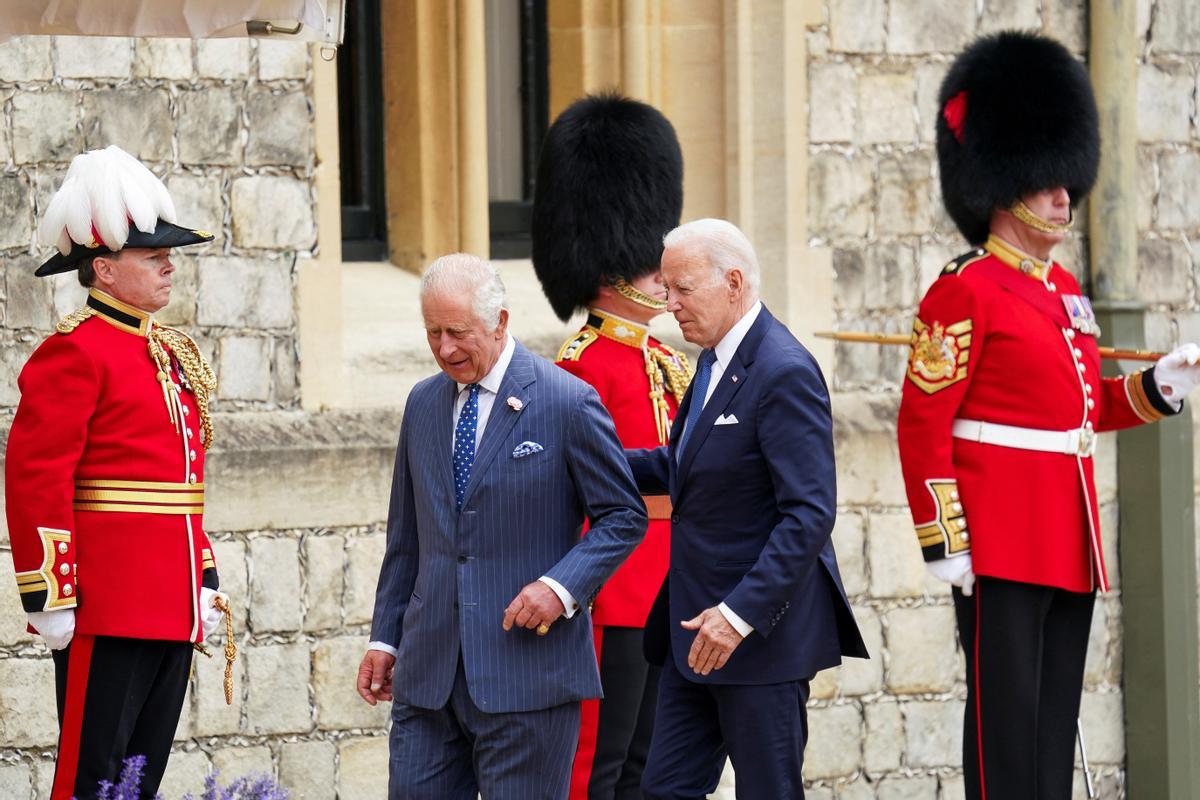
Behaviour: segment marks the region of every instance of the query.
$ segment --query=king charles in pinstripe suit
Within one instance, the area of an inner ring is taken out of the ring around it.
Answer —
[[[473,256],[458,254],[435,260],[421,281],[421,304],[429,344],[442,372],[414,386],[405,408],[394,474],[385,553],[378,585],[369,648],[359,672],[358,690],[368,703],[393,699],[388,796],[434,800],[566,797],[579,724],[580,700],[601,695],[587,603],[644,535],[646,514],[610,417],[592,387],[529,352],[508,335],[503,285],[493,266]],[[587,536],[579,538],[584,515],[591,521]]]

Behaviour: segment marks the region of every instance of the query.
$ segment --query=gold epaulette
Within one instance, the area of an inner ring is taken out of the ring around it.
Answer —
[[[560,348],[556,357],[555,361],[577,361],[585,350],[599,338],[599,334],[591,328],[585,328],[567,340]]]
[[[661,342],[657,342],[657,347],[648,348],[656,363],[663,373],[668,390],[675,396],[677,404],[681,403],[693,376],[693,371],[686,354],[671,347]]]
[[[941,272],[941,276],[960,274],[966,266],[978,260],[987,256],[987,251],[982,248],[977,248],[957,257],[946,265]]]
[[[87,305],[77,310],[68,314],[57,323],[56,328],[58,333],[66,335],[71,333],[81,324],[89,318],[95,315],[96,311]]]

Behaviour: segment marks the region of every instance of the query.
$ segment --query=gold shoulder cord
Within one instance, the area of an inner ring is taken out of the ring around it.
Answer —
[[[214,605],[224,613],[226,625],[226,639],[224,647],[225,669],[223,683],[226,705],[232,705],[233,695],[233,667],[237,654],[237,648],[234,636],[231,607],[219,596],[214,599]],[[193,643],[193,649],[208,658],[213,657],[211,652],[201,643]]]
[[[171,364],[162,349],[164,344],[174,356],[191,388],[199,412],[202,441],[202,445],[206,451],[210,449],[213,439],[213,430],[209,407],[210,394],[216,389],[217,381],[214,373],[193,339],[178,329],[155,324],[149,336],[151,353],[160,367],[160,381],[164,380]],[[164,383],[164,392],[168,391]]]
[[[677,405],[681,403],[692,376],[692,370],[685,354],[671,349],[667,352],[654,347],[646,346],[644,351],[646,371],[649,377],[651,387],[649,395],[655,415],[656,427],[660,444],[666,444],[669,438],[671,423],[669,416],[669,407],[664,394],[669,390],[676,400]]]

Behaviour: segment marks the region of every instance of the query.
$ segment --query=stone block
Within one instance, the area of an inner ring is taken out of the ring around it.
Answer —
[[[177,99],[178,117],[179,160],[185,164],[215,164],[230,165],[240,163],[243,145],[239,135],[240,115],[238,96],[232,89],[205,88],[180,92]],[[197,42],[198,46],[218,40]]]
[[[1102,504],[1116,500],[1117,494],[1117,442],[1115,433],[1100,434],[1094,457],[1094,476],[1098,501]]]
[[[885,777],[878,783],[876,797],[880,800],[924,800],[935,797],[938,787],[937,778],[932,776],[912,776],[895,775]]]
[[[871,694],[880,690],[883,685],[884,661],[884,649],[881,623],[877,613],[871,606],[853,606],[853,613],[857,622],[869,655],[869,659],[845,658],[839,670],[840,691],[843,696],[857,696]]]
[[[31,194],[30,188],[19,174],[0,175],[0,207],[6,210],[0,222],[0,250],[17,249],[27,251],[33,239],[33,210],[30,202]]]
[[[864,777],[860,777],[852,782],[839,785],[836,797],[840,800],[875,800],[875,791],[873,785]],[[825,790],[825,795],[811,795],[815,798],[820,796],[831,800],[835,797],[833,787]]]
[[[250,623],[256,633],[271,631],[289,631],[299,629],[302,621],[298,540],[289,536],[275,537],[256,537],[250,541],[251,600],[250,611]]]
[[[0,335],[0,375],[11,376],[5,380],[0,380],[0,407],[14,407],[18,404],[20,396],[15,379],[42,337],[38,334],[25,333],[19,334],[10,334]]]
[[[264,88],[250,91],[247,98],[248,138],[245,157],[247,164],[254,166],[276,165],[305,166],[313,153],[311,130],[312,126],[307,97],[303,91],[274,93]]]
[[[310,656],[308,643],[300,643],[245,647],[247,677],[247,732],[255,735],[309,732],[313,726],[309,700]]]
[[[940,275],[943,268],[966,249],[966,244],[951,246],[937,242],[921,242],[917,259],[918,279],[917,296],[922,297],[932,284]]]
[[[0,645],[16,645],[28,643],[34,639],[33,635],[26,632],[27,618],[18,592],[17,591],[0,592]],[[0,586],[15,586],[15,570],[11,557],[6,553],[0,557]]]
[[[915,597],[924,594],[926,572],[910,516],[907,510],[871,513],[868,523],[867,546],[871,593],[875,598],[896,597]],[[880,458],[881,454],[876,453],[874,457]]]
[[[383,728],[389,720],[391,705],[385,702],[371,707],[358,696],[356,686],[358,668],[366,651],[368,640],[366,636],[322,638],[317,644],[313,657],[313,683],[318,727],[322,730],[335,730],[357,728]]]
[[[4,323],[7,327],[15,329],[31,328],[47,334],[57,322],[53,306],[52,287],[43,279],[35,277],[34,272],[41,259],[27,256],[8,259],[4,274],[7,303],[6,315]]]
[[[294,800],[336,800],[336,770],[335,766],[336,748],[332,741],[317,740],[313,741],[300,741],[282,744],[279,755],[279,783],[291,792]]]
[[[815,700],[819,701],[832,699],[837,696],[839,687],[840,666],[819,671],[810,682],[810,701]]]
[[[868,773],[882,773],[899,769],[901,762],[901,747],[904,739],[903,732],[903,721],[899,705],[894,702],[885,702],[882,700],[864,705],[866,732],[863,748],[863,766]]]
[[[939,779],[939,789],[938,800],[958,800],[966,796],[964,780],[963,776],[959,775],[941,776]]]
[[[247,258],[215,256],[201,259],[197,320],[200,325],[255,329],[287,328],[293,324],[293,293],[290,259],[270,258]]]
[[[1189,246],[1182,241],[1162,238],[1142,238],[1138,244],[1138,298],[1148,303],[1165,303],[1179,306],[1187,304],[1191,295],[1191,280],[1193,265]]]
[[[274,401],[279,405],[285,407],[294,405],[299,397],[297,372],[299,356],[294,338],[286,337],[275,338],[274,347],[274,371],[273,394]]]
[[[33,764],[34,780],[36,789],[35,794],[35,798],[48,798],[51,794],[53,781],[55,770],[55,761],[51,758],[44,758],[36,760]]]
[[[883,51],[886,39],[884,24],[885,14],[885,0],[833,0],[829,5],[829,24],[830,48],[835,51],[862,53],[877,53]]]
[[[196,40],[196,57],[197,71],[200,77],[233,80],[248,77],[250,70],[250,47],[249,40],[242,38],[213,38]]]
[[[809,70],[809,138],[811,142],[851,142],[855,135],[855,118],[853,105],[847,102],[847,98],[853,97],[855,92],[855,72],[852,65],[844,63],[811,63]]]
[[[884,72],[864,75],[859,79],[857,100],[858,120],[858,142],[862,144],[907,143],[914,141],[916,131],[914,113],[915,81],[911,72]]]
[[[224,242],[223,224],[225,211],[222,195],[222,176],[186,173],[171,173],[165,182],[174,203],[181,224],[213,233],[216,237],[211,244],[188,248],[187,252],[192,253],[218,249]]]
[[[863,262],[864,274],[862,301],[860,307],[866,309],[911,309],[917,304],[917,271],[915,250],[909,246],[896,244],[872,245],[865,250]]]
[[[87,289],[81,286],[77,279],[77,273],[73,272],[40,279],[48,282],[52,288],[54,315],[56,320],[80,308],[85,304],[87,296]]]
[[[248,587],[246,548],[243,542],[236,540],[219,540],[212,543],[220,581],[220,590],[229,596],[234,613],[234,625],[235,635],[246,631],[250,598]],[[206,477],[206,483],[211,479],[210,473]]]
[[[865,518],[859,513],[843,511],[837,517],[832,536],[843,586],[848,596],[864,595],[868,587],[865,563]]]
[[[304,559],[306,566],[305,611],[303,627],[306,632],[342,627],[342,599],[344,583],[345,541],[340,535],[306,535],[303,544]]]
[[[1089,762],[1095,765],[1123,765],[1125,756],[1125,734],[1122,695],[1118,692],[1089,692],[1085,691],[1081,697],[1080,720],[1086,739]]]
[[[196,258],[189,249],[174,250],[170,258],[176,270],[172,276],[172,286],[170,300],[167,306],[155,313],[155,319],[161,323],[188,329],[195,325],[197,283],[196,272]]]
[[[1200,205],[1190,200],[1200,194],[1200,153],[1192,151],[1178,152],[1165,152],[1160,157],[1160,185],[1157,208],[1157,227],[1172,229],[1193,229],[1200,226]]]
[[[140,78],[175,80],[187,80],[193,76],[192,40],[181,38],[155,38],[139,38],[135,44],[133,71],[134,76]]]
[[[270,368],[271,360],[270,351],[271,339],[262,337],[242,336],[228,336],[221,339],[217,394],[221,399],[266,401],[270,398],[271,378]]]
[[[102,90],[90,91],[83,94],[83,105],[85,145],[88,149],[100,149],[115,144],[142,161],[169,161],[172,157],[172,141],[174,126],[169,106],[169,98],[166,90]]]
[[[257,44],[258,75],[260,81],[283,80],[304,80],[308,71],[308,46],[301,42],[266,39],[258,39]]]
[[[1192,93],[1195,87],[1195,78],[1189,68],[1181,64],[1164,64],[1144,63],[1138,67],[1137,86],[1137,124],[1139,140],[1148,142],[1186,141],[1190,138],[1193,107]]]
[[[887,22],[887,52],[901,54],[939,53],[958,53],[974,34],[975,18],[975,6],[969,3],[928,3],[921,0],[892,0],[888,7]]]
[[[1040,27],[1039,0],[984,0],[979,26],[979,33],[993,33],[1008,30],[1035,30]]]
[[[814,154],[810,161],[808,179],[811,217],[810,230],[812,235],[826,239],[866,236],[870,219],[873,183],[871,162],[867,157],[853,158],[835,151],[825,151]]]
[[[938,102],[938,94],[948,68],[946,63],[933,62],[918,64],[915,71],[916,93],[916,108],[918,116],[918,136],[922,143],[933,143],[936,138],[936,121],[942,110]]]
[[[1114,502],[1100,507],[1100,516],[1101,539],[1110,590],[1120,590],[1120,564],[1118,542],[1119,521],[1117,504]]]
[[[899,235],[910,234],[919,235],[928,232],[932,221],[930,202],[933,190],[930,160],[926,155],[918,153],[881,158],[879,165],[878,209],[875,226],[877,235],[895,234]]]
[[[958,700],[944,701],[921,701],[902,704],[901,708],[905,722],[905,742],[908,767],[932,768],[961,763],[962,739],[963,702]]]
[[[1152,45],[1155,51],[1162,52],[1195,53],[1200,51],[1200,7],[1189,0],[1161,0],[1154,4],[1155,12]]]
[[[236,734],[242,731],[241,717],[246,705],[247,692],[270,692],[269,687],[248,685],[244,658],[239,658],[234,667],[234,680],[233,703],[226,705],[223,685],[225,665],[223,655],[225,636],[223,630],[206,644],[215,656],[211,659],[199,657],[194,660],[196,711],[192,721],[192,727],[195,736],[200,738]],[[244,615],[244,603],[230,595],[236,617]],[[243,644],[238,641],[240,653]]]
[[[6,82],[49,81],[53,76],[53,68],[51,46],[52,38],[44,36],[30,35],[12,38],[0,43],[0,80]]]
[[[831,778],[849,776],[861,767],[862,711],[852,703],[808,710],[809,737],[804,760],[804,774],[806,779]]]
[[[898,398],[861,393],[838,392],[833,399],[835,452],[838,471],[838,505],[863,505],[906,506],[907,502],[899,467],[895,428]],[[910,525],[908,544],[916,551],[915,536]],[[868,566],[872,568],[870,532],[868,533]]]
[[[959,660],[956,645],[954,609],[949,606],[925,606],[912,608],[896,608],[886,613],[884,617],[889,658],[885,679],[890,690],[896,693],[929,693],[944,692],[952,689],[959,676]]]
[[[1093,687],[1107,681],[1109,677],[1109,646],[1111,638],[1109,626],[1109,604],[1100,596],[1094,606],[1087,648],[1084,678],[1085,686]]]
[[[193,745],[193,749],[185,750],[176,749],[170,756],[160,787],[160,794],[169,800],[174,800],[181,797],[187,792],[195,796],[202,792],[205,776],[211,771],[208,757],[204,752]]]
[[[79,114],[77,93],[52,89],[42,92],[17,93],[11,99],[12,135],[12,152],[14,161],[19,164],[40,166],[45,163],[64,163],[82,151],[82,140],[77,129]]]
[[[1086,53],[1088,36],[1086,12],[1087,4],[1073,0],[1066,2],[1053,2],[1043,3],[1042,14],[1043,27],[1046,32],[1064,44],[1072,53],[1081,54]]]
[[[189,739],[192,735],[192,696],[195,685],[193,681],[189,680],[188,687],[188,691],[185,697],[176,726],[173,738],[173,741],[183,741]]]
[[[44,655],[0,659],[0,742],[4,742],[6,747],[53,747],[58,735],[53,664],[47,650]]]
[[[340,758],[337,786],[337,796],[343,798],[387,797],[387,770],[381,767],[389,762],[388,741],[386,735],[366,738],[343,739],[339,741],[338,746]]]
[[[349,538],[347,542],[348,560],[345,597],[345,623],[349,625],[369,623],[372,617],[375,594],[379,573],[386,545],[384,533],[378,532],[366,535]]]
[[[226,747],[214,750],[212,757],[213,768],[220,774],[220,783],[226,785],[246,776],[254,774],[273,776],[273,767],[271,751],[266,745],[245,747]]]
[[[314,245],[315,230],[312,198],[309,183],[283,176],[249,176],[236,179],[233,183],[232,196],[233,233],[235,244],[241,247],[288,249],[309,249]]]
[[[125,37],[97,37],[55,36],[54,41],[58,77],[82,79],[112,78],[121,79],[130,78],[133,56],[133,40]]]
[[[33,800],[34,776],[31,768],[27,763],[19,762],[0,763],[0,795],[11,800]]]

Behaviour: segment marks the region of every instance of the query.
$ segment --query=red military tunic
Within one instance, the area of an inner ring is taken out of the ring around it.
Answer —
[[[158,325],[143,312],[92,289],[86,308],[69,316],[29,359],[17,381],[22,395],[11,429],[6,456],[6,500],[8,525],[18,585],[26,611],[75,608],[77,634],[199,642],[202,638],[198,601],[200,586],[218,586],[211,545],[203,530],[204,450],[208,443],[207,391],[211,388],[211,372],[187,335]],[[151,353],[152,344],[167,362],[165,370]]]
[[[952,261],[925,295],[916,318],[898,422],[899,451],[910,509],[927,562],[970,551],[975,574],[1083,592],[1107,588],[1091,456],[1081,453],[1045,452],[954,437],[952,427],[980,422],[1062,433],[1074,429],[1085,453],[1094,433],[1155,421],[1175,411],[1160,395],[1150,369],[1118,378],[1101,378],[1098,346],[1087,321],[1090,311],[1073,276],[1057,264],[1040,262],[992,236],[985,247]]]
[[[670,425],[692,374],[686,356],[650,337],[645,327],[592,308],[586,325],[559,350],[557,364],[594,387],[614,420],[619,439],[626,448],[652,448],[666,443]],[[670,546],[669,502],[663,497],[646,497],[650,520],[644,539],[598,593],[593,606],[593,623],[605,626],[642,627],[668,569]]]

